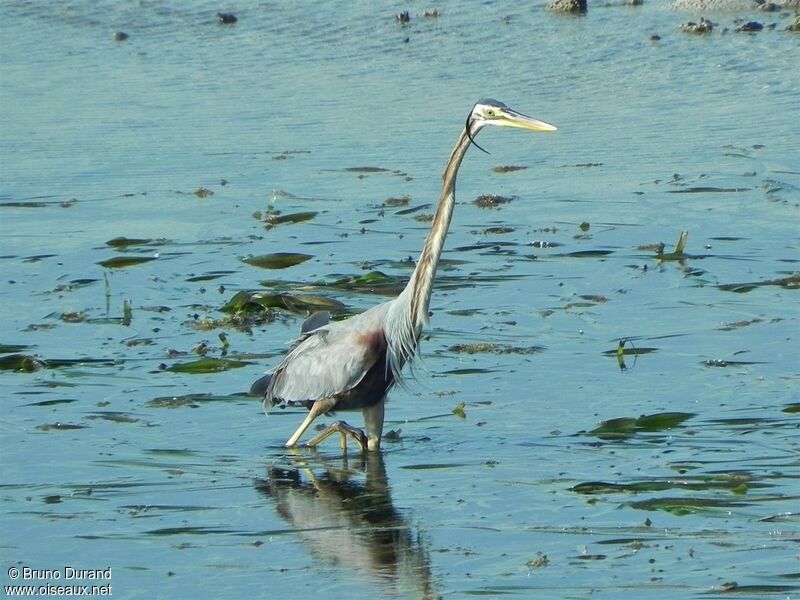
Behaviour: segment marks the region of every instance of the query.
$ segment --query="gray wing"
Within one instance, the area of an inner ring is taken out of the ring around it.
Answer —
[[[295,345],[300,343],[312,332],[317,329],[326,325],[330,322],[330,313],[327,311],[319,311],[314,313],[305,320],[301,328],[301,338],[296,341]],[[272,377],[272,373],[267,373],[252,384],[247,395],[264,398]]]
[[[309,333],[330,323],[330,315],[329,311],[319,311],[314,313],[305,320],[301,328],[301,335]]]
[[[384,303],[344,321],[331,323],[314,329],[302,336],[278,367],[273,371],[264,396],[264,402],[275,404],[282,401],[290,403],[314,401],[335,396],[354,388],[381,357],[386,348],[384,329],[385,316],[389,303]]]

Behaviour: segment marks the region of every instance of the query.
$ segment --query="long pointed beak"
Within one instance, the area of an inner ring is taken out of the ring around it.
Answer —
[[[502,112],[505,118],[496,121],[498,125],[525,129],[533,131],[544,132],[556,131],[557,127],[548,123],[533,118],[508,108],[504,108]]]

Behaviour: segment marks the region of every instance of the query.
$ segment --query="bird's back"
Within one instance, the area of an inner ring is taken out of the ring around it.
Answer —
[[[332,322],[304,334],[272,374],[264,398],[265,404],[308,404],[327,398],[337,398],[337,409],[362,408],[380,400],[395,380],[387,362],[388,343],[384,327],[386,318],[391,302],[386,302],[341,322]]]

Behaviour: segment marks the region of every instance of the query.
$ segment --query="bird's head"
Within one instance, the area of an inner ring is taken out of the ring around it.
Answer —
[[[499,101],[491,99],[484,99],[476,103],[468,115],[465,127],[467,135],[474,145],[486,153],[474,140],[474,136],[482,127],[490,125],[519,128],[532,131],[543,132],[556,131],[556,127],[550,124],[525,115],[516,111]]]

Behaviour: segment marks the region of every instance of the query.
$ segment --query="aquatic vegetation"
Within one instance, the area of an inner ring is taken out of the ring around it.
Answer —
[[[743,494],[749,490],[774,488],[774,484],[764,482],[751,474],[744,472],[734,472],[730,473],[717,473],[677,478],[661,478],[657,477],[634,481],[630,483],[592,482],[585,482],[573,486],[570,491],[586,495],[609,494],[614,493],[637,494],[649,492],[658,492],[674,489],[693,491],[723,490],[738,494]]]
[[[458,417],[462,419],[466,419],[466,413],[465,408],[466,404],[464,402],[460,402],[456,407],[452,409],[452,413]]]
[[[30,373],[42,369],[53,369],[78,366],[106,366],[118,364],[117,360],[86,358],[62,359],[45,359],[26,354],[20,354],[17,353],[0,356],[0,370],[24,372]]]
[[[686,497],[663,497],[631,502],[629,504],[632,508],[649,511],[664,511],[677,516],[683,516],[703,512],[713,511],[719,509],[736,509],[751,506],[753,502],[731,499]]]
[[[29,345],[17,344],[4,344],[0,343],[0,354],[19,353],[31,347]]]
[[[770,286],[775,286],[791,290],[800,289],[800,273],[796,272],[786,277],[755,282],[741,283],[721,284],[716,287],[723,291],[739,293],[747,293],[761,287]]]
[[[215,373],[244,367],[253,364],[247,361],[243,361],[226,358],[203,357],[197,360],[183,363],[176,363],[166,367],[164,370],[177,373],[198,374]]]
[[[162,245],[168,243],[168,241],[164,239],[158,240],[138,238],[129,238],[121,236],[109,240],[105,242],[107,246],[118,248],[126,248],[132,246],[141,246]]]
[[[494,354],[506,354],[529,355],[541,352],[545,349],[540,346],[532,346],[522,347],[503,344],[480,342],[475,343],[459,344],[449,346],[448,351],[457,353],[472,354],[481,354],[485,353]]]
[[[481,232],[485,235],[500,235],[511,234],[516,230],[512,227],[508,226],[495,226],[486,228]]]
[[[493,209],[498,208],[502,205],[511,202],[515,198],[489,194],[484,194],[476,198],[472,203],[480,208]]]
[[[406,208],[394,212],[394,214],[401,216],[410,215],[432,207],[434,205],[427,203],[412,207]]]
[[[32,355],[14,353],[0,357],[0,370],[5,370],[30,373],[46,367],[45,362]]]
[[[287,214],[282,214],[278,211],[270,211],[262,218],[267,229],[283,224],[296,224],[312,220],[317,216],[318,212],[316,211],[306,211]]]
[[[396,207],[407,206],[411,200],[409,196],[403,196],[399,197],[392,197],[388,198],[383,202],[384,206],[392,208]]]
[[[332,312],[342,314],[347,311],[347,306],[336,300],[322,296],[310,294],[298,294],[274,293],[255,291],[239,291],[220,309],[222,312],[235,314],[240,313],[258,312],[271,309],[277,309],[284,310],[298,314],[304,314],[321,310],[328,310]]]
[[[264,255],[243,257],[241,261],[249,265],[267,269],[285,269],[302,263],[313,258],[313,255],[299,253],[280,252]]]
[[[685,421],[694,417],[697,413],[671,412],[666,412],[636,417],[620,417],[604,421],[596,428],[588,432],[588,435],[592,435],[605,440],[623,440],[637,434],[663,431],[672,429],[679,426]]]
[[[193,394],[174,396],[168,396],[153,398],[146,403],[147,407],[160,408],[179,408],[183,407],[196,408],[206,403],[240,401],[244,398],[239,395],[227,396],[223,396],[211,394],[198,393]],[[157,451],[151,451],[161,454],[165,453],[164,449]],[[170,451],[171,455],[177,451]]]
[[[206,198],[214,195],[213,191],[209,189],[204,187],[200,187],[192,193],[199,198]]]
[[[156,260],[158,257],[148,256],[135,256],[131,255],[129,256],[117,256],[98,262],[99,265],[110,269],[119,269],[146,263]]]

